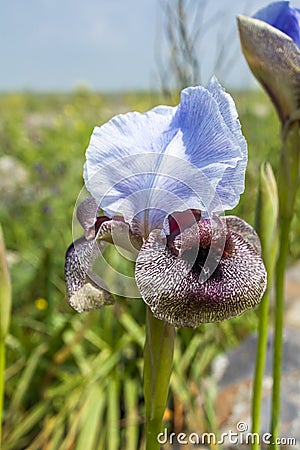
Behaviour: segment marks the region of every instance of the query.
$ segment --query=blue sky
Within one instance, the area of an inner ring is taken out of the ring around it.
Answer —
[[[164,60],[164,19],[162,5],[163,0],[32,0],[2,0],[1,5],[0,28],[2,35],[0,42],[1,65],[0,78],[0,91],[10,91],[27,89],[38,90],[70,90],[82,84],[101,91],[118,91],[126,89],[158,89],[159,85],[157,54]],[[215,17],[200,40],[199,49],[199,57],[202,63],[201,81],[205,84],[214,72],[216,50],[224,38],[226,45],[226,53],[232,62],[229,69],[220,74],[223,83],[233,87],[250,86],[254,84],[254,80],[246,66],[240,51],[235,19],[236,14],[241,13],[251,14],[269,2],[262,0],[207,0],[207,5],[204,11],[204,21]],[[191,8],[201,0],[188,0]],[[294,0],[293,6],[300,7],[300,0]]]

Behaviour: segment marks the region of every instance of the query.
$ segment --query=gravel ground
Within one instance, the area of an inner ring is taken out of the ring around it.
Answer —
[[[288,269],[286,279],[286,307],[284,323],[285,327],[284,338],[282,377],[281,435],[283,439],[295,438],[297,443],[291,442],[290,446],[284,442],[281,448],[300,449],[300,261]],[[230,430],[237,432],[238,427],[246,428],[250,431],[251,382],[253,374],[257,336],[253,334],[236,349],[217,358],[214,370],[218,385],[218,393],[216,403],[217,420],[221,433]],[[269,430],[269,424],[272,383],[272,331],[270,331],[265,375],[263,387],[262,420],[262,432],[266,434]],[[222,448],[237,448],[243,445],[232,446],[228,444]]]

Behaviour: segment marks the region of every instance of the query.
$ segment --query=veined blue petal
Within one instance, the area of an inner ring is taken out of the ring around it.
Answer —
[[[157,228],[162,228],[164,218],[175,211],[182,211],[193,208],[212,212],[212,204],[220,212],[223,206],[217,200],[215,190],[204,173],[186,160],[168,154],[146,153],[128,156],[103,167],[94,177],[89,180],[88,187],[107,215],[112,216],[119,211],[124,217],[125,221],[129,223],[135,232],[144,236],[148,235],[151,230]]]
[[[291,37],[296,44],[300,47],[300,9],[290,7],[290,1],[278,1],[270,4],[266,7],[258,11],[253,17],[257,19],[261,20],[267,23],[281,31]]]
[[[244,176],[247,157],[246,143],[241,132],[234,103],[214,78],[207,89],[200,87],[188,88],[182,91],[180,104],[176,107],[158,107],[144,114],[132,113],[117,116],[101,127],[96,127],[87,150],[84,174],[86,186],[100,207],[109,215],[121,213],[127,222],[136,227],[143,233],[148,234],[152,229],[162,227],[164,218],[175,211],[183,211],[187,209],[200,209],[210,212],[231,209],[238,203],[239,197],[244,188]]]
[[[241,151],[241,161],[245,164],[247,161],[247,144],[245,139],[241,131],[241,126],[238,117],[238,115],[235,104],[232,98],[219,83],[215,76],[213,76],[207,88],[208,90],[216,101],[218,105],[223,118],[228,128],[228,131],[232,133],[238,141]]]
[[[234,102],[230,95],[226,93],[215,77],[213,77],[207,88],[187,88],[182,93],[181,102],[174,120],[178,120],[182,135],[182,139],[189,161],[197,167],[201,169],[215,189],[224,210],[233,208],[237,205],[240,195],[244,190],[244,177],[247,161],[247,143],[241,132],[241,128]]]
[[[117,115],[100,127],[95,127],[86,154],[87,161],[85,167],[85,177],[90,178],[101,169],[104,164],[109,164],[114,161],[121,159],[127,156],[144,153],[161,152],[167,144],[170,138],[164,135],[169,129],[172,118],[176,108],[164,106],[159,106],[145,113],[131,112],[124,114]]]

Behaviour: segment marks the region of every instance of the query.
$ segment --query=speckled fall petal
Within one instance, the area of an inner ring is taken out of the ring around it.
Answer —
[[[250,244],[259,255],[261,254],[261,245],[260,240],[256,232],[253,227],[252,227],[246,222],[242,219],[235,216],[230,215],[223,218],[223,221],[225,218],[227,228],[228,228],[241,236],[244,240]]]
[[[76,211],[76,215],[79,222],[85,231],[85,236],[87,240],[91,239],[91,238],[95,237],[95,224],[97,216],[99,212],[99,209],[93,197],[89,196],[79,204]]]
[[[88,197],[77,207],[77,217],[85,231],[85,237],[76,240],[68,249],[66,253],[65,273],[67,296],[70,306],[79,312],[98,309],[105,305],[109,305],[115,303],[105,284],[96,273],[93,272],[93,264],[96,259],[100,257],[105,248],[106,243],[110,243],[122,248],[136,255],[142,244],[142,239],[132,233],[129,227],[121,217],[114,219],[110,219],[106,217],[97,217],[98,209],[96,203],[92,197]]]
[[[100,283],[97,276],[92,271],[92,266],[94,261],[100,254],[100,245],[93,240],[88,240],[83,237],[71,244],[66,253],[65,272],[67,298],[70,306],[78,312],[87,311],[100,308],[105,305],[109,305],[115,303],[110,293],[103,288],[103,282]],[[106,244],[100,243],[101,247]]]
[[[236,316],[258,304],[261,299],[266,287],[266,271],[260,255],[260,247],[259,240],[254,230],[250,226],[240,219],[231,216],[227,218],[223,217],[219,219],[227,228],[223,251],[216,262],[216,267],[207,280],[201,283],[200,274],[206,263],[203,259],[199,262],[199,255],[207,255],[208,247],[205,241],[207,221],[202,220],[197,224],[200,240],[197,260],[192,261],[185,257],[185,251],[181,252],[167,244],[167,240],[159,230],[152,231],[140,251],[136,265],[136,278],[138,287],[145,302],[157,318],[168,322],[178,327],[196,327],[203,323],[221,321]],[[182,247],[186,247],[185,238],[181,237]]]

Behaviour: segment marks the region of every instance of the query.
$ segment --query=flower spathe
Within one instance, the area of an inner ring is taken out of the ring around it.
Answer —
[[[206,90],[199,86],[182,90],[180,104],[176,107],[159,106],[144,114],[132,113],[116,116],[103,126],[95,128],[87,151],[84,172],[85,185],[92,195],[78,207],[77,214],[86,236],[74,242],[67,252],[65,269],[69,304],[80,312],[113,303],[101,278],[93,272],[93,262],[109,242],[137,254],[135,276],[139,292],[155,316],[176,326],[195,327],[204,322],[217,321],[237,315],[254,306],[260,301],[266,285],[266,273],[260,255],[259,239],[253,229],[246,223],[235,217],[227,218],[220,217],[219,213],[236,205],[244,188],[244,178],[247,159],[247,146],[241,130],[233,100],[213,77]],[[83,301],[87,291],[89,300]]]
[[[299,114],[300,70],[300,50],[299,46],[300,34],[300,10],[295,8],[290,7],[289,2],[275,2],[259,11],[252,17],[242,16],[238,16],[238,24],[241,44],[243,52],[252,72],[268,93],[275,106],[282,124],[290,120],[295,120]]]

